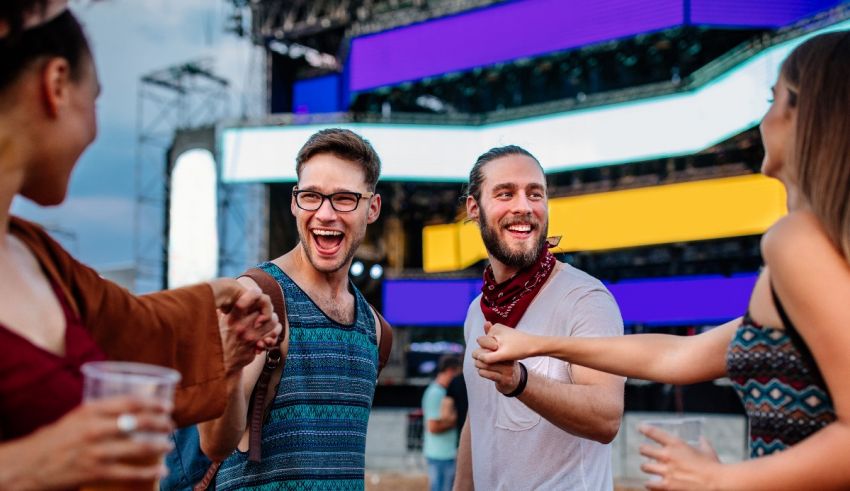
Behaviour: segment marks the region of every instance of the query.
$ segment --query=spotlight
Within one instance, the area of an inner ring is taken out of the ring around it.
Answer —
[[[375,264],[370,268],[369,273],[370,277],[375,280],[380,279],[383,274],[383,269],[381,265],[379,264]]]
[[[365,268],[363,263],[360,261],[354,261],[351,266],[350,269],[351,276],[358,277],[363,274]]]

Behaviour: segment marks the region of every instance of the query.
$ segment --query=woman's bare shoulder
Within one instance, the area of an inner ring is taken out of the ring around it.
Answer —
[[[830,239],[821,223],[813,213],[806,211],[795,211],[778,220],[764,235],[761,241],[761,249],[764,262],[774,268],[788,262],[813,261],[822,261],[847,263],[836,246]]]

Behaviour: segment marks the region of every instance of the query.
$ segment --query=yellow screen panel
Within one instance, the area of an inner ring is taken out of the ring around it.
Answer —
[[[757,174],[553,199],[549,201],[549,235],[562,235],[562,240],[556,251],[561,252],[602,250],[760,234],[786,213],[784,189],[778,181]],[[447,271],[465,268],[486,257],[486,252],[475,224],[459,223],[427,227],[423,230],[424,268],[427,272]],[[445,245],[437,247],[433,244],[438,240],[446,240]]]

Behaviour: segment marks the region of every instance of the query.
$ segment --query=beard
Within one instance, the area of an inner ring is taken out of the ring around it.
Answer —
[[[493,227],[489,226],[483,206],[479,212],[479,226],[485,247],[491,256],[506,266],[519,269],[524,269],[534,264],[538,258],[545,243],[548,231],[548,221],[540,224],[532,218],[523,221],[532,224],[532,232],[539,231],[538,239],[532,242],[532,247],[513,251],[508,245],[500,241],[499,232],[501,228],[509,226],[514,220],[507,219]]]

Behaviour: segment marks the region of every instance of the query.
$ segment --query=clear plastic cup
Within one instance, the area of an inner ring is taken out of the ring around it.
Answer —
[[[704,418],[687,417],[685,418],[655,419],[643,420],[640,424],[658,428],[673,436],[681,439],[691,446],[698,447],[702,434]],[[646,439],[654,443],[654,441]]]
[[[181,377],[179,372],[169,368],[142,363],[105,361],[85,363],[81,368],[84,378],[83,401],[130,395],[161,400],[167,402],[173,402],[174,390]]]
[[[657,428],[669,434],[682,440],[692,447],[699,448],[701,438],[703,434],[703,430],[704,418],[692,417],[687,417],[683,418],[651,419],[641,421],[640,424]],[[658,445],[658,443],[647,437],[645,443],[651,445]],[[649,480],[660,480],[660,476],[652,474]]]
[[[83,402],[120,396],[134,396],[155,399],[173,404],[174,391],[181,378],[179,372],[165,367],[140,363],[107,361],[86,363],[80,368],[84,375]],[[83,487],[82,491],[150,491],[159,489],[158,481],[154,480],[142,483],[111,483],[100,485]],[[142,439],[168,439],[168,434],[134,432],[132,437]],[[149,465],[157,462],[132,462],[139,465]]]

